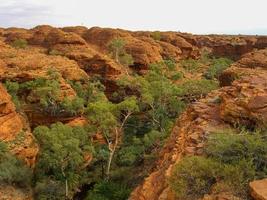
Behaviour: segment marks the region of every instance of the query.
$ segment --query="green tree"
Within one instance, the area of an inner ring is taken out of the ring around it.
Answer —
[[[125,48],[126,42],[121,38],[115,38],[110,42],[108,46],[112,55],[112,56],[116,61],[117,62],[127,67],[133,64],[134,62],[132,55],[128,54],[125,50]],[[128,74],[127,70],[126,73]]]
[[[69,81],[69,82],[79,97],[83,99],[85,104],[87,104],[93,102],[104,100],[106,100],[106,97],[104,93],[105,89],[105,86],[98,80],[91,78],[93,79],[91,79],[84,81],[86,83],[83,83],[79,81]]]
[[[185,82],[178,86],[178,87],[180,90],[179,96],[184,99],[188,102],[194,101],[205,96],[213,90],[218,89],[219,86],[217,81],[212,80],[201,79],[199,80],[189,80]]]
[[[110,170],[114,155],[122,139],[124,130],[124,126],[128,119],[134,112],[138,111],[138,106],[135,98],[131,97],[117,104],[114,104],[108,101],[98,101],[93,103],[89,103],[87,112],[89,120],[91,121],[95,128],[95,131],[101,132],[104,136],[106,140],[108,147],[109,153],[109,157],[107,162],[106,173],[107,177],[111,176],[110,175]]]
[[[217,58],[212,59],[210,66],[207,70],[203,75],[205,78],[210,79],[218,79],[218,78],[224,70],[228,68],[233,62],[233,61],[227,58]]]
[[[47,178],[45,177],[53,177],[54,180],[64,183],[65,187],[65,194],[66,198],[70,197],[69,191],[73,191],[78,187],[84,176],[86,172],[85,164],[89,161],[85,160],[85,156],[93,153],[93,149],[87,132],[83,128],[79,127],[70,127],[61,123],[57,123],[52,125],[51,124],[51,128],[40,126],[34,129],[34,134],[36,137],[41,148],[40,149],[39,155],[36,168],[36,177],[38,182],[41,182]]]
[[[94,187],[92,191],[89,192],[86,198],[86,200],[123,200],[127,199],[130,192],[130,191],[125,185],[116,183],[109,181],[104,181],[97,183]]]
[[[161,32],[157,31],[151,33],[151,37],[155,40],[160,41],[161,39]]]
[[[110,49],[113,55],[112,54],[113,58],[117,61],[115,62],[119,62],[119,56],[124,53],[124,49],[126,42],[121,38],[116,38],[114,39],[110,42],[108,46]]]
[[[137,94],[137,97],[141,110],[145,110],[145,111],[150,117],[154,126],[164,132],[166,128],[170,122],[170,118],[175,118],[183,110],[185,106],[183,102],[179,100],[179,94],[181,93],[181,89],[170,80],[169,76],[169,72],[175,69],[175,64],[171,61],[164,61],[162,62],[153,64],[150,66],[150,70],[146,75],[142,76],[136,76],[132,78],[127,77],[123,78],[118,82],[121,87],[128,87]]]
[[[15,47],[16,48],[24,49],[28,46],[28,42],[24,39],[18,39],[14,40],[11,44],[11,46]]]

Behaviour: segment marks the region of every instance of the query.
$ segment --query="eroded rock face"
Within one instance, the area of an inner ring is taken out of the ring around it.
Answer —
[[[267,97],[266,93],[267,89],[267,72],[262,72],[261,74],[255,75],[249,75],[234,82],[232,87],[228,88],[227,87],[223,89],[224,91],[221,96],[222,101],[221,108],[221,115],[224,120],[228,122],[233,124],[235,123],[239,123],[247,127],[254,128],[261,126],[267,122]]]
[[[9,79],[12,80],[16,80],[27,81],[33,79],[37,77],[42,77],[46,76],[48,69],[56,69],[61,73],[64,78],[71,80],[76,80],[85,79],[89,76],[82,70],[80,68],[77,63],[61,56],[49,56],[40,52],[37,52],[31,49],[23,50],[19,49],[17,50],[12,48],[8,46],[3,46],[5,47],[0,48],[0,61],[1,59],[0,66],[1,66],[0,71],[0,79],[3,80]]]
[[[251,196],[252,196],[254,200],[267,200],[267,179],[262,179],[264,180],[258,180],[251,182],[250,181],[249,187],[250,185]]]
[[[255,127],[260,126],[266,123],[267,109],[267,98],[266,94],[267,88],[267,49],[259,50],[243,55],[240,60],[233,64],[231,67],[224,71],[220,78],[221,85],[233,86],[231,87],[225,87],[223,95],[221,97],[222,101],[221,110],[221,114],[224,120],[228,121],[230,123],[235,123],[239,122],[244,125],[250,127]]]
[[[30,131],[23,117],[16,112],[15,107],[11,100],[11,98],[2,85],[0,85],[0,140],[7,143],[9,147],[11,152],[17,156],[25,161],[31,167],[35,165],[36,156],[38,152],[38,147],[34,140],[33,136]]]
[[[185,38],[181,37],[181,35],[173,32],[168,32],[161,34],[162,36],[161,40],[168,43],[172,44],[172,45],[181,49],[183,58],[197,58],[201,55],[200,54],[197,47],[192,44],[193,43],[188,42]]]
[[[59,29],[48,25],[42,25],[29,30],[13,28],[11,29],[1,29],[1,36],[6,43],[10,44],[17,39],[25,39],[31,47],[31,53],[32,60],[44,60],[44,54],[59,55],[64,56],[69,59],[74,60],[78,66],[92,74],[102,75],[108,71],[108,78],[117,76],[125,73],[125,68],[108,56],[109,52],[108,43],[115,38],[123,38],[126,43],[126,52],[132,55],[134,59],[134,63],[131,67],[138,72],[148,69],[149,64],[165,59],[172,59],[178,61],[185,58],[198,58],[200,55],[200,49],[204,47],[208,47],[212,49],[214,54],[220,56],[228,56],[239,57],[245,53],[252,51],[255,48],[262,48],[266,47],[266,37],[230,36],[221,36],[217,35],[203,36],[199,36],[185,33],[169,32],[160,32],[160,39],[154,39],[151,32],[133,32],[119,29],[103,28],[95,27],[88,29],[82,26],[74,27],[67,27]],[[33,54],[42,52],[42,56]],[[17,53],[12,53],[8,55],[11,57]],[[48,58],[54,60],[54,58],[50,57]]]
[[[254,49],[263,49],[267,47],[267,37],[265,36],[230,36],[210,35],[206,36],[197,36],[195,37],[196,41],[196,45],[199,47],[208,47],[212,49],[215,56],[223,56],[230,57],[234,59],[238,59],[243,55],[247,53],[252,51]]]
[[[177,121],[173,129],[170,137],[161,153],[159,160],[156,164],[156,168],[144,181],[144,182],[135,189],[130,196],[130,200],[176,200],[175,196],[168,183],[168,179],[170,176],[174,165],[179,162],[184,156],[191,155],[202,155],[205,138],[217,130],[230,128],[232,124],[240,124],[249,128],[253,129],[258,126],[266,125],[267,113],[267,74],[265,68],[266,63],[262,62],[258,68],[256,64],[253,68],[248,67],[253,60],[258,60],[260,51],[253,54],[247,54],[247,57],[242,58],[240,62],[247,63],[241,66],[238,62],[233,65],[236,71],[240,72],[244,69],[248,69],[243,74],[239,74],[239,79],[233,81],[230,85],[219,90],[211,93],[204,99],[191,105],[180,117]],[[215,195],[209,195],[205,199],[218,199]]]
[[[267,49],[262,49],[264,50],[259,50],[248,53],[242,56],[240,60],[235,64],[235,66],[243,68],[260,68],[267,69]]]

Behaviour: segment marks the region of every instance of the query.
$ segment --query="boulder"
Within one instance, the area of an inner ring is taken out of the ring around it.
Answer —
[[[249,183],[250,191],[250,193],[254,200],[267,200],[267,179],[263,179],[261,180],[256,180],[252,182]]]

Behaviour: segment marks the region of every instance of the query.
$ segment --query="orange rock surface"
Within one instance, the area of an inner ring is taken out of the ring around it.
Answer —
[[[267,179],[262,179],[264,180],[256,180],[252,182],[250,182],[249,187],[250,185],[251,196],[252,196],[254,200],[267,200]]]
[[[7,143],[9,147],[11,152],[16,155],[20,158],[24,160],[30,166],[34,166],[36,157],[38,152],[38,147],[35,142],[33,137],[25,121],[22,116],[15,111],[15,107],[11,100],[11,98],[1,84],[0,86],[0,140]],[[18,141],[18,137],[19,137],[23,137]]]

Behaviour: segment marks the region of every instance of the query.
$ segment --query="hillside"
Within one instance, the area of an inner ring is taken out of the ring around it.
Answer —
[[[17,200],[45,199],[110,200],[175,200],[184,199],[223,200],[246,199],[265,200],[267,189],[267,143],[266,139],[267,107],[267,36],[196,35],[177,32],[147,32],[95,27],[89,29],[81,26],[57,28],[43,24],[32,29],[12,28],[0,29],[0,199]]]

